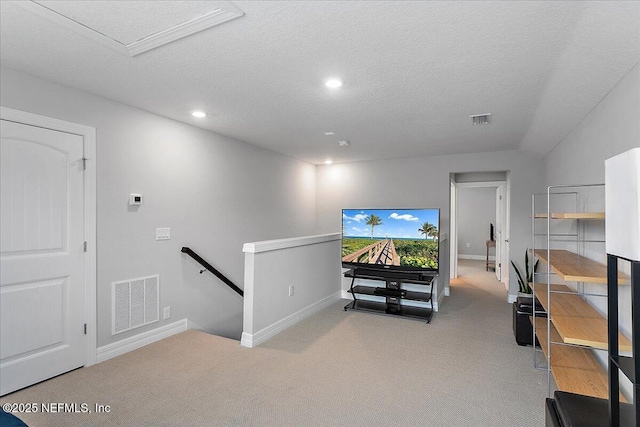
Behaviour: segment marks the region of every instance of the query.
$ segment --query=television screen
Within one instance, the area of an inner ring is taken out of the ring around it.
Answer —
[[[408,270],[427,270],[438,271],[439,237],[439,208],[430,209],[342,209],[342,263],[344,267],[351,268],[358,267],[362,268]]]

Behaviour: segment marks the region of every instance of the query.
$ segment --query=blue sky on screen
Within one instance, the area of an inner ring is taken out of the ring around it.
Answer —
[[[374,237],[384,238],[384,237],[425,239],[425,236],[418,231],[426,221],[438,227],[439,223],[438,219],[439,213],[439,209],[345,209],[342,216],[343,230],[344,237],[371,237],[371,226],[366,224],[369,216],[374,214],[381,218],[382,224],[374,227]]]

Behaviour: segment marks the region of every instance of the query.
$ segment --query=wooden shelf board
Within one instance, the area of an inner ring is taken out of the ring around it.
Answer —
[[[561,213],[551,213],[551,219],[594,219],[599,220],[605,218],[605,212],[563,212]],[[547,213],[540,213],[533,216],[536,218],[547,218]]]
[[[565,281],[594,283],[607,284],[607,269],[606,265],[600,263],[566,250],[550,250],[551,260],[551,268]],[[547,249],[535,249],[535,255],[544,262],[547,262]],[[625,274],[619,274],[619,284],[629,284],[629,279]]]
[[[549,315],[563,343],[581,345],[604,350],[608,350],[608,337],[607,320],[576,293],[567,294],[557,293],[552,295],[550,307],[547,300],[546,288],[540,288],[536,287],[536,297],[545,310]],[[631,351],[631,342],[623,335],[619,333],[619,348],[621,352]]]
[[[585,395],[608,399],[608,376],[604,367],[600,365],[590,350],[583,348],[552,344],[562,341],[560,335],[552,323],[550,337],[552,347],[550,365],[552,374],[559,390]],[[543,352],[548,358],[547,335],[547,318],[536,318],[536,333]],[[626,400],[620,395],[621,402]]]
[[[572,289],[567,286],[563,284],[551,284],[551,290],[555,292],[574,292]],[[536,292],[544,292],[546,297],[547,288],[547,284],[545,283],[535,283],[535,285],[531,282],[529,282],[529,286],[533,289],[534,285],[535,286]]]

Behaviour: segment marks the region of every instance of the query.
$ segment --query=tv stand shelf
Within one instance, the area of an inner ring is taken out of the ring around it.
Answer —
[[[432,296],[433,281],[437,276],[422,273],[402,272],[394,271],[384,272],[356,269],[345,271],[344,276],[352,279],[349,291],[354,300],[345,306],[343,310],[360,310],[390,315],[403,316],[425,320],[430,324],[433,313]],[[354,285],[355,279],[385,281],[385,286],[381,287]],[[419,307],[402,304],[402,300],[421,302],[428,302],[430,307]],[[407,290],[403,288],[403,284],[420,285],[425,287],[424,291]],[[383,297],[384,301],[375,301],[360,299],[356,295]]]

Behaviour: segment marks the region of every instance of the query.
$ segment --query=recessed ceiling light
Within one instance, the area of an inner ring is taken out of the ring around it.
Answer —
[[[202,118],[206,117],[206,113],[201,111],[194,111],[190,114],[195,117],[198,118]]]
[[[326,159],[324,163],[328,165],[332,164],[334,162],[330,159]]]
[[[346,147],[350,145],[350,142],[347,140],[342,140],[338,141],[339,146],[344,147]]]
[[[330,88],[338,88],[342,86],[343,85],[343,81],[339,79],[335,78],[332,78],[325,81],[325,85]]]
[[[324,134],[328,136],[336,135],[335,134],[335,132],[325,132]]]

